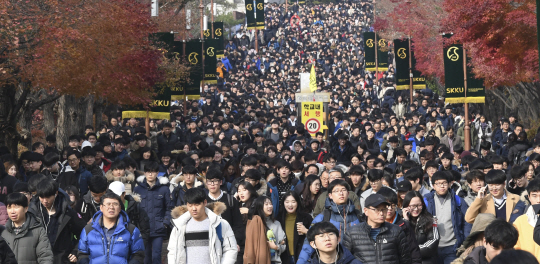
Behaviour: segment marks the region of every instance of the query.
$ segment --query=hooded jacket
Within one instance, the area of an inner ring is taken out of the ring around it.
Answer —
[[[88,185],[88,181],[92,176],[92,172],[87,171],[81,164],[77,170],[73,170],[70,166],[66,166],[64,171],[58,176],[57,181],[61,189],[65,189],[66,187],[71,185],[77,187],[81,194],[86,194],[89,190]]]
[[[338,251],[338,258],[335,264],[362,264],[361,260],[356,259],[354,255],[346,248],[344,247],[340,244],[339,243],[337,247]],[[308,263],[313,264],[320,264],[321,262],[319,259],[317,254],[313,254],[312,258],[308,260]]]
[[[224,220],[219,216],[226,208],[224,204],[220,202],[216,202],[206,205],[205,212],[210,220],[209,237],[209,249],[211,264],[235,264],[237,257],[237,246],[233,231],[228,222]],[[168,249],[168,263],[174,263],[183,264],[187,263],[186,245],[185,240],[186,230],[186,226],[192,218],[191,215],[187,210],[187,206],[180,206],[173,209],[171,213],[173,218],[172,223],[173,226],[167,249]],[[221,224],[221,236],[224,242],[221,242],[217,233],[216,228]]]
[[[54,241],[50,241],[52,245],[52,250],[54,254],[54,263],[69,263],[68,254],[76,254],[76,246],[77,242],[74,238],[80,234],[86,223],[69,205],[69,198],[63,192],[59,191],[56,197],[54,204],[56,211],[55,216],[57,220],[56,223],[56,232]],[[46,231],[52,228],[49,223],[51,222],[49,216],[47,221],[45,218],[46,210],[42,205],[38,197],[34,197],[30,202],[28,211],[38,218],[40,222],[44,225]]]
[[[17,264],[17,261],[13,252],[9,247],[6,241],[0,235],[0,263],[7,264]],[[5,229],[2,225],[2,227],[0,227],[0,233]]]
[[[332,154],[333,152],[336,156],[337,160],[336,159],[337,164],[343,164],[346,166],[350,166],[351,162],[351,157],[355,152],[356,154],[356,149],[352,146],[351,142],[347,141],[344,146],[343,150],[340,149],[340,145],[336,144],[332,149]]]
[[[372,228],[365,221],[356,226],[351,227],[344,236],[343,245],[350,250],[355,257],[364,263],[395,264],[408,264],[412,263],[408,242],[405,234],[402,229],[398,226],[384,222],[380,227],[380,231],[375,240],[375,241],[371,238],[370,233]]]
[[[486,258],[486,251],[485,247],[481,246],[480,247],[476,247],[469,255],[467,258],[465,258],[463,263],[466,264],[487,264],[489,263]]]
[[[91,192],[88,192],[80,199],[77,202],[75,209],[86,223],[88,223],[95,213],[96,213],[100,210],[99,207],[99,203],[95,202],[92,197]]]
[[[457,251],[457,256],[459,256],[452,264],[462,264],[463,262],[469,255],[477,246],[475,245],[478,235],[482,234],[487,226],[496,219],[494,215],[482,213],[477,216],[478,221],[473,224],[470,234],[465,240],[461,246]]]
[[[136,179],[139,185],[135,187],[134,192],[140,195],[141,199],[140,205],[148,214],[150,225],[150,237],[163,237],[167,236],[167,227],[170,223],[171,219],[171,209],[174,207],[170,197],[170,192],[167,185],[168,181],[167,177],[158,177],[155,183],[152,187],[149,186],[144,176],[140,176]]]
[[[20,234],[15,234],[13,230],[13,224],[11,219],[9,219],[5,227],[0,227],[0,233],[9,247],[11,248],[18,264],[52,264],[54,260],[53,254],[47,234],[45,229],[32,213],[26,213],[26,220],[22,227]]]
[[[170,181],[170,186],[169,188],[171,192],[171,196],[172,202],[175,206],[179,206],[186,205],[184,197],[186,190],[187,192],[187,188],[185,185],[184,178],[182,174],[177,174],[179,175],[172,175],[169,177]],[[201,188],[206,190],[203,182],[198,180],[196,177],[195,180],[193,187],[197,188]]]
[[[125,187],[125,191],[127,195],[132,193],[132,185],[135,181],[135,175],[126,169],[125,172],[123,176],[117,177],[113,176],[113,171],[109,170],[105,175],[105,178],[106,176],[108,182],[110,183],[114,181],[119,181],[123,183]]]
[[[102,227],[103,221],[103,215],[101,211],[94,215],[94,221],[86,226],[81,233],[78,248],[79,250],[78,255],[79,263],[83,264],[94,263],[135,264],[143,264],[144,260],[144,249],[143,240],[138,229],[131,224],[125,211],[121,210],[117,220],[117,224],[111,239],[109,248],[107,248],[107,239]]]
[[[150,239],[150,223],[148,215],[144,209],[142,209],[140,204],[141,200],[140,195],[134,193],[130,195],[125,195],[125,201],[127,201],[127,208],[122,207],[127,214],[129,218],[129,222],[134,225],[138,228],[140,232],[146,248]]]
[[[349,198],[347,201],[347,205],[338,206],[329,198],[326,199],[325,208],[331,209],[331,213],[329,222],[333,224],[337,228],[340,230],[341,238],[345,232],[352,227],[360,224],[364,220],[359,219],[355,211],[356,209],[353,202]],[[298,264],[306,263],[311,256],[315,250],[314,250],[306,239],[303,245],[302,250],[298,258]],[[321,213],[314,218],[312,222],[311,226],[324,220],[324,213]],[[343,217],[346,213],[346,222]]]

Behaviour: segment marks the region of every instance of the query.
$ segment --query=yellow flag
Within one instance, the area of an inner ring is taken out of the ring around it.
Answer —
[[[313,64],[311,69],[310,76],[310,80],[309,87],[311,92],[315,92],[317,89],[316,74],[314,65]]]

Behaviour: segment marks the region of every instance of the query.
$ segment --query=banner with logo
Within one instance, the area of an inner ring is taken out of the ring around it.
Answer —
[[[224,26],[223,22],[214,22],[214,38],[218,40],[216,44],[216,53],[217,59],[221,59],[224,55],[224,45],[225,47],[224,40]]]
[[[202,42],[199,40],[191,40],[186,43],[186,59],[190,66],[190,73],[189,82],[186,86],[186,93],[189,99],[195,99],[200,97],[200,83],[203,79],[202,72]]]
[[[154,88],[155,95],[152,99],[150,103],[145,107],[141,104],[134,105],[130,106],[124,106],[122,113],[122,119],[131,118],[146,118],[148,110],[148,114],[149,118],[154,119],[170,119],[171,90],[163,88]]]
[[[374,71],[376,70],[375,59],[375,33],[373,32],[364,32],[363,35],[364,43],[365,63],[365,67],[367,71]]]
[[[150,34],[149,38],[152,43],[152,45],[165,52],[167,52],[171,50],[173,45],[174,39],[174,35],[169,32],[157,32],[159,33],[154,33]]]
[[[298,0],[298,5],[305,5],[306,4],[306,0]]]
[[[411,51],[411,55],[413,74],[413,89],[426,89],[426,83],[425,78],[421,73],[420,71],[416,70],[416,60],[414,55],[414,51]]]
[[[255,0],[256,4],[256,28],[259,29],[264,29],[265,27],[265,17],[264,6],[265,8],[264,0]]]
[[[402,39],[394,39],[394,48],[396,72],[395,74],[396,78],[396,90],[405,90],[409,89],[410,85],[410,77],[409,71],[410,67],[409,62],[409,44],[408,39],[400,40]]]
[[[389,48],[388,41],[385,39],[379,38],[377,35],[377,58],[378,70],[379,72],[388,71],[388,54]]]
[[[255,29],[256,29],[257,24],[256,23],[255,14],[255,10],[254,1],[252,0],[245,0],[245,8],[246,12],[247,28],[248,30]]]
[[[485,93],[484,80],[482,79],[477,79],[468,65],[467,68],[467,91],[465,103],[485,103]],[[471,60],[470,59],[467,55],[467,61]]]
[[[463,58],[463,49],[462,45],[458,44],[454,44],[444,48],[444,59],[445,81],[445,102],[453,104],[458,103],[465,103],[464,79]]]
[[[218,41],[217,39],[207,39],[209,40],[205,40],[204,47],[205,51],[204,58],[204,75],[203,79],[205,83],[210,84],[217,84],[216,70],[217,68],[216,48]]]

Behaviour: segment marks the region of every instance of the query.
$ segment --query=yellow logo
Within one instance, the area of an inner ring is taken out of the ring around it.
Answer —
[[[217,28],[215,31],[215,35],[218,36],[222,36],[222,29],[221,28]]]
[[[172,53],[174,54],[175,59],[179,59],[179,53],[177,52]]]
[[[398,48],[397,55],[398,57],[402,59],[405,59],[407,56],[406,51],[405,53],[406,49],[404,48],[400,48],[399,50]]]
[[[209,31],[211,30],[208,29],[206,30],[204,30],[204,35],[205,37],[209,37],[210,36],[210,32]]]
[[[262,10],[263,10],[263,3],[258,3],[257,5],[257,9]]]
[[[384,39],[380,39],[378,42],[379,47],[385,47],[386,45],[386,41]]]
[[[447,51],[447,58],[451,60],[452,61],[457,61],[459,58],[459,54],[458,56],[457,50],[459,50],[459,48],[457,47],[450,47]]]
[[[373,39],[367,39],[366,41],[366,45],[371,48],[374,46]]]
[[[211,57],[215,56],[214,55],[214,47],[209,47],[206,52],[207,52],[207,56],[208,55]]]
[[[198,54],[197,52],[193,52],[189,54],[188,59],[191,64],[196,64],[198,63],[198,59],[197,58]]]
[[[246,8],[248,11],[252,11],[253,9],[252,4],[248,4],[247,3]]]

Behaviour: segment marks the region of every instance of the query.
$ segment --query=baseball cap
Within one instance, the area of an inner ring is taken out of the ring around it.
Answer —
[[[380,204],[384,204],[389,205],[389,204],[384,197],[380,194],[374,193],[376,194],[372,194],[366,198],[365,203],[365,208],[372,207],[376,207],[380,205]]]
[[[412,184],[407,180],[403,180],[405,181],[398,182],[396,187],[397,191],[406,192],[410,191],[412,188]]]
[[[125,192],[125,187],[123,183],[119,181],[115,181],[111,183],[110,182],[109,189],[110,190],[117,195],[120,196]]]

